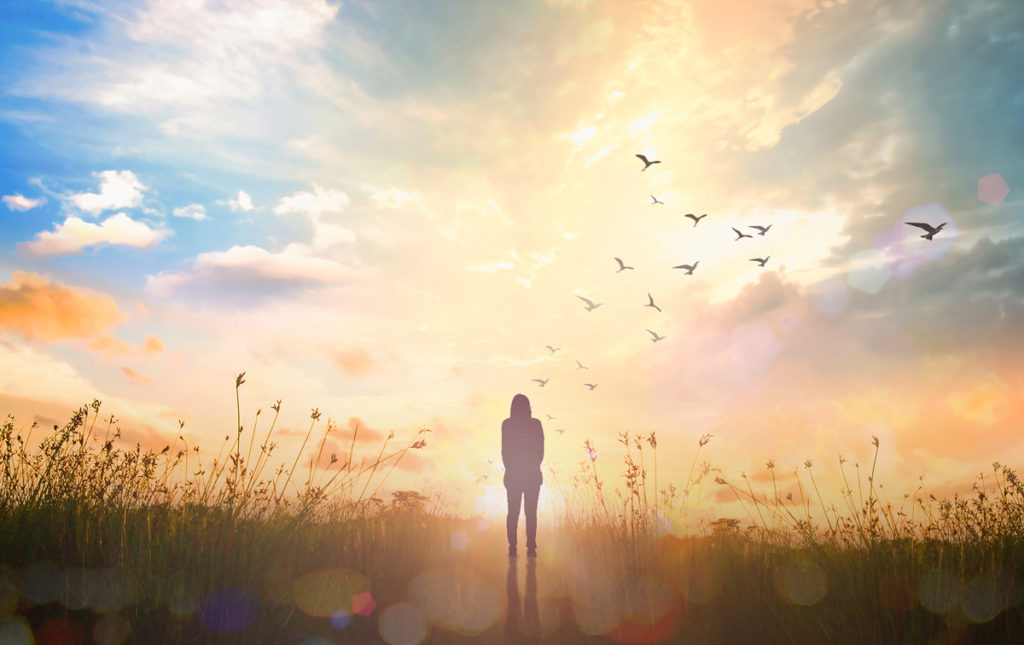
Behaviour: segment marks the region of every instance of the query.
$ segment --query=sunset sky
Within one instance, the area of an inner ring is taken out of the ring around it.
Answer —
[[[1024,154],[1024,6],[1014,1],[811,0],[330,2],[323,0],[3,1],[0,26],[0,413],[51,426],[94,397],[119,418],[127,440],[160,449],[185,421],[185,434],[213,454],[235,425],[234,376],[247,372],[240,393],[244,425],[281,398],[280,454],[294,457],[315,407],[342,426],[326,447],[341,454],[356,424],[367,455],[393,430],[399,443],[430,427],[427,449],[408,455],[388,486],[440,491],[463,513],[500,498],[500,427],[515,393],[527,394],[547,433],[546,462],[571,478],[591,438],[606,478],[621,483],[620,432],[658,433],[659,481],[683,485],[701,434],[714,435],[699,455],[734,480],[744,471],[759,482],[771,458],[782,476],[812,459],[819,485],[837,491],[838,457],[869,464],[872,435],[880,439],[879,478],[894,497],[919,485],[939,493],[961,488],[994,461],[1024,467]],[[724,489],[707,484],[699,497],[709,516],[736,514]],[[947,223],[932,241],[906,222]],[[637,153],[662,161],[644,171]],[[692,276],[672,267],[701,261]],[[590,312],[578,296],[603,304]],[[685,213],[709,214],[695,226]],[[635,269],[617,272],[616,256]]]

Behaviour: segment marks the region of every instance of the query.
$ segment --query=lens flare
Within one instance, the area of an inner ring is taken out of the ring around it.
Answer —
[[[259,599],[253,594],[245,590],[223,589],[212,593],[204,598],[197,612],[198,621],[207,629],[217,633],[228,633],[240,631],[250,626],[257,616],[259,608]]]
[[[309,573],[296,580],[293,589],[296,606],[307,615],[325,618],[330,616],[340,609],[355,614],[366,608],[367,597],[360,597],[361,604],[359,608],[354,607],[354,599],[360,594],[370,592],[370,580],[362,573],[342,568],[333,568]],[[367,598],[372,601],[372,597]]]
[[[102,616],[94,625],[92,631],[94,642],[98,645],[120,645],[126,641],[131,635],[131,627],[129,622],[125,617],[118,613],[109,613]]]
[[[999,173],[995,173],[978,178],[977,187],[977,196],[978,200],[994,206],[999,206],[1010,190],[1008,185]]]
[[[382,639],[390,645],[417,645],[425,639],[428,633],[429,625],[423,613],[417,606],[406,603],[400,603],[388,607],[379,616],[379,631]]]
[[[32,564],[22,570],[21,583],[22,594],[31,602],[38,605],[46,604],[56,601],[61,594],[64,584],[64,579],[61,571],[54,563],[43,561]]]
[[[961,587],[960,583],[956,576],[946,571],[938,569],[932,569],[923,575],[918,586],[918,594],[922,605],[930,611],[937,614],[944,614],[957,605],[960,599]]]
[[[408,598],[436,625],[467,635],[473,636],[481,633],[496,623],[501,613],[500,595],[473,571],[463,568],[439,568],[424,572],[411,582],[408,588]]]
[[[33,645],[34,639],[32,631],[23,619],[17,616],[0,619],[0,643],[7,645]]]
[[[780,590],[785,597],[795,604],[807,606],[813,605],[822,600],[827,593],[828,585],[826,573],[819,565],[812,561],[804,558],[798,558],[786,565],[782,572]]]

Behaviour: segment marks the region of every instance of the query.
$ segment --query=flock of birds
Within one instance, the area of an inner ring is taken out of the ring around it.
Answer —
[[[904,222],[908,225],[922,229],[926,234],[919,236],[930,241],[946,226],[945,221],[937,226],[923,222]],[[677,265],[671,268],[684,270],[686,275],[693,275],[700,262],[699,259],[687,264]],[[575,296],[582,301],[587,312],[591,312],[603,305],[580,295]],[[755,231],[757,236],[766,236],[773,224],[766,225],[747,225],[746,228]],[[662,161],[649,159],[643,154],[634,155],[644,163],[641,173]],[[708,214],[687,213],[683,216],[692,220],[694,229]],[[746,233],[735,227],[731,227],[736,236],[733,241],[738,242],[745,238],[754,238],[754,233]],[[763,257],[753,257],[748,260],[757,263],[760,268],[765,268],[771,258],[770,254]],[[628,265],[619,257],[613,257],[618,266],[616,273],[635,269]],[[661,308],[655,302],[652,294],[647,292],[648,302],[643,305],[661,312]],[[650,340],[655,343],[667,338],[648,328],[644,330],[651,336]],[[531,379],[541,388],[546,387],[551,377]],[[651,205],[664,205],[666,204],[651,193]],[[546,347],[553,356],[562,349],[548,344]],[[598,383],[584,382],[584,386],[593,391],[598,387]],[[576,359],[577,370],[588,370],[589,368]],[[560,434],[565,433],[565,428],[558,428],[554,430]],[[549,421],[556,418],[548,414],[547,417]]]

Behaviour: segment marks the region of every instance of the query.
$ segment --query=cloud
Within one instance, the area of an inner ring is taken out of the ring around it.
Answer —
[[[305,191],[300,191],[281,199],[277,206],[273,210],[276,215],[280,216],[292,214],[301,214],[309,216],[312,220],[317,221],[324,215],[341,214],[348,206],[351,200],[344,192],[330,189],[326,189],[314,183],[313,192]]]
[[[342,370],[345,375],[352,378],[360,378],[369,375],[373,369],[374,365],[373,358],[364,350],[357,348],[341,350],[333,352],[332,357],[335,366]]]
[[[370,200],[373,205],[379,208],[397,209],[407,202],[414,201],[418,198],[413,194],[398,188],[391,188],[377,191],[370,195]]]
[[[300,285],[323,284],[341,282],[351,277],[353,270],[339,262],[315,255],[309,246],[292,242],[276,253],[254,245],[234,245],[226,251],[202,253],[193,260],[191,268],[185,272],[165,272],[147,277],[146,290],[157,297],[168,297],[184,285],[201,282],[204,286],[216,288],[231,284],[244,286]]]
[[[233,211],[241,211],[246,212],[254,210],[254,206],[250,195],[243,190],[240,190],[235,199],[228,200],[227,204],[231,209]]]
[[[122,366],[121,371],[131,379],[140,383],[147,384],[152,384],[154,381],[150,378],[127,366]]]
[[[199,221],[206,220],[206,214],[205,207],[201,204],[192,203],[185,206],[173,208],[172,215],[176,217],[189,218]]]
[[[43,198],[35,199],[27,198],[19,194],[5,195],[1,198],[7,206],[9,210],[26,211],[34,208],[45,202]]]
[[[123,245],[139,248],[150,248],[172,233],[170,229],[153,229],[144,223],[134,220],[124,213],[117,213],[99,224],[87,222],[77,217],[69,217],[61,224],[57,224],[54,231],[45,231],[38,233],[34,241],[24,242],[19,245],[32,253],[40,255],[61,255],[81,252],[85,247],[100,244]]]
[[[86,343],[86,347],[90,349],[109,356],[119,357],[145,355],[152,356],[163,350],[164,344],[157,336],[150,334],[145,337],[143,343],[140,347],[135,347],[124,341],[109,334],[104,334]]]
[[[93,339],[102,335],[110,328],[126,321],[128,316],[120,310],[112,297],[86,289],[72,287],[53,282],[49,278],[33,273],[14,271],[11,284],[0,285],[0,327],[21,333],[25,338],[49,342],[71,339]]]
[[[146,188],[131,171],[125,170],[119,171],[108,170],[93,174],[101,178],[100,193],[80,193],[69,196],[67,200],[78,209],[92,215],[98,215],[102,211],[136,207],[141,203],[143,192]]]

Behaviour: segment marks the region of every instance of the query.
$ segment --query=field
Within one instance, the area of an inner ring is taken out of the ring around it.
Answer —
[[[504,527],[485,520],[450,517],[440,501],[411,490],[378,497],[379,486],[408,450],[427,450],[427,430],[400,448],[386,445],[365,461],[353,452],[329,457],[335,470],[310,470],[295,462],[270,470],[275,418],[239,431],[210,462],[181,440],[158,453],[119,445],[116,418],[101,416],[98,400],[78,410],[66,425],[45,432],[9,417],[0,430],[0,643],[393,643],[800,643],[987,643],[1024,642],[1024,580],[1020,578],[1024,531],[1024,486],[1011,469],[996,463],[969,499],[935,500],[918,490],[898,508],[879,499],[872,472],[846,485],[843,510],[824,503],[807,462],[806,498],[793,500],[755,491],[744,476],[737,482],[715,478],[743,503],[753,523],[723,517],[687,538],[664,533],[658,520],[708,469],[697,467],[697,454],[711,437],[699,437],[687,483],[657,487],[647,471],[657,460],[657,437],[622,434],[625,489],[612,494],[586,462],[572,480],[574,494],[558,498],[557,526],[542,526],[536,560],[504,558]],[[316,449],[319,412],[313,411],[304,449]]]

